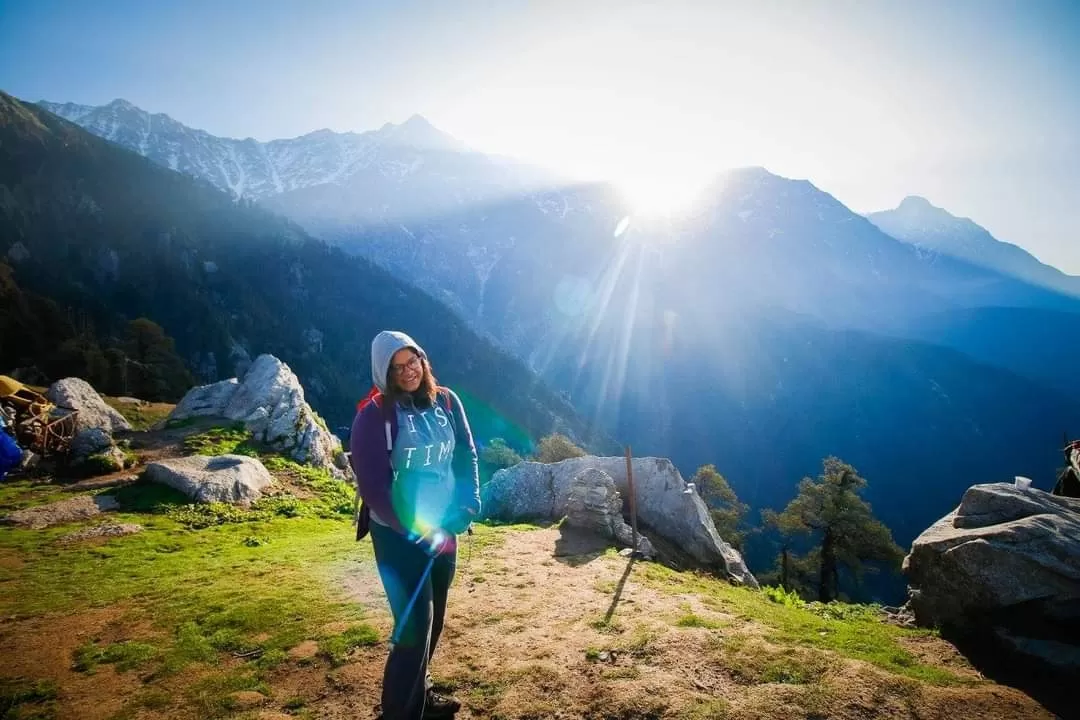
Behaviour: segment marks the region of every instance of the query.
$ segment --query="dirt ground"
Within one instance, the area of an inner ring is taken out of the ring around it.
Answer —
[[[921,638],[910,649],[924,662],[939,664],[975,684],[937,688],[887,673],[869,665],[815,650],[769,647],[760,626],[721,612],[694,596],[680,596],[653,589],[636,579],[643,565],[603,552],[589,540],[555,528],[507,533],[504,544],[461,550],[446,628],[432,668],[436,681],[465,702],[459,718],[849,718],[1053,718],[1051,714],[1018,690],[982,681],[950,644],[935,638]],[[126,700],[138,693],[142,682],[137,672],[120,673],[105,665],[91,675],[72,671],[72,653],[91,638],[106,642],[145,638],[154,632],[147,623],[130,622],[123,607],[107,607],[72,616],[0,621],[0,655],[5,659],[2,675],[53,679],[59,687],[56,717],[89,720],[129,717],[198,718],[191,707],[181,706],[119,714]],[[334,669],[314,654],[314,642],[294,649],[288,661],[273,671],[267,696],[252,693],[237,700],[250,708],[232,713],[235,718],[309,717],[335,719],[374,718],[386,641],[353,652],[347,663]],[[717,646],[735,637],[757,653],[820,653],[821,676],[813,683],[755,682],[718,660]],[[385,639],[390,629],[389,613],[371,561],[355,561],[338,574],[350,598],[370,608],[370,619]],[[186,672],[168,680],[163,689],[181,697],[185,686],[206,673]],[[709,627],[679,627],[674,620],[688,611],[708,620]]]

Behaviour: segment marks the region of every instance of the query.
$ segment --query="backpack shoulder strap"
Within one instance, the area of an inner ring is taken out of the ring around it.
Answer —
[[[452,416],[453,412],[453,396],[448,387],[438,385],[437,390],[438,395],[445,398],[446,409]]]

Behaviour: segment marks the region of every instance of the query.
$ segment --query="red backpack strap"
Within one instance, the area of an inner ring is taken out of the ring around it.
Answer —
[[[440,394],[445,396],[446,402],[446,409],[452,416],[453,412],[453,396],[448,387],[442,386],[438,386],[436,391]]]
[[[390,421],[383,403],[383,393],[373,386],[366,396],[357,403],[357,412],[361,411],[369,404],[373,403],[382,411],[387,448],[388,453],[391,453],[393,448],[393,441]]]
[[[374,402],[381,407],[381,399],[382,393],[374,385],[369,391],[366,396],[357,402],[357,412],[361,411],[369,403]]]

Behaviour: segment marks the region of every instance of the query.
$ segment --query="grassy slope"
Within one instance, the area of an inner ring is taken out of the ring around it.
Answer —
[[[373,701],[389,623],[371,561],[371,542],[355,543],[349,521],[350,491],[326,476],[276,457],[264,458],[285,491],[245,511],[225,506],[191,506],[170,490],[138,484],[114,492],[124,507],[108,521],[142,524],[139,534],[74,544],[61,542],[74,525],[38,530],[4,529],[0,541],[0,652],[16,661],[0,666],[0,717],[113,718],[257,717],[251,703],[300,717],[364,717],[368,709],[356,694]],[[791,607],[708,577],[671,571],[655,564],[638,563],[621,578],[649,596],[612,613],[574,617],[573,595],[590,607],[603,606],[616,591],[623,560],[609,550],[581,556],[563,566],[526,545],[500,556],[500,549],[559,531],[481,526],[472,551],[484,560],[461,565],[454,602],[470,639],[459,641],[451,631],[443,681],[467,702],[463,717],[544,717],[558,709],[600,717],[756,717],[774,695],[784,703],[768,707],[795,717],[842,715],[837,670],[865,665],[877,673],[869,684],[886,705],[908,708],[916,718],[921,694],[983,685],[977,676],[917,658],[910,645],[933,637],[882,623],[873,611],[837,605],[826,610]],[[0,486],[0,512],[56,498],[63,490],[25,480]],[[188,451],[224,452],[253,449],[244,433],[219,429],[188,438]],[[649,685],[656,673],[681,677],[687,661],[722,679],[707,692]],[[550,631],[551,639],[473,655],[473,645],[482,648],[529,631]],[[593,672],[587,690],[571,678]],[[531,601],[550,617],[523,609]],[[527,573],[551,573],[539,582]]]

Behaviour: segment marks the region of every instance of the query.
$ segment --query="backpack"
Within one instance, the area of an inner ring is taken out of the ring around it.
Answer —
[[[382,403],[383,393],[373,386],[366,396],[357,403],[357,413],[361,412],[368,404],[374,403],[383,413],[387,454],[392,454],[393,448],[393,440],[390,420]],[[361,541],[370,531],[370,508],[362,501],[359,488],[359,476],[356,480],[357,485],[354,504],[356,531],[356,541]],[[447,414],[453,423],[453,397],[448,388],[441,386],[437,386],[437,397],[445,398]]]

